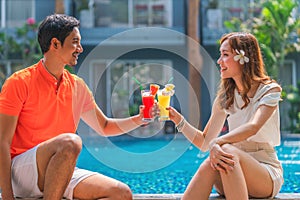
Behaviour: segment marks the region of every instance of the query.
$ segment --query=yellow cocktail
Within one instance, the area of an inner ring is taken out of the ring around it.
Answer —
[[[160,121],[170,120],[169,119],[169,111],[165,109],[170,106],[170,102],[171,96],[169,95],[164,95],[162,91],[163,90],[159,90],[157,94],[158,94],[158,103],[160,111]]]
[[[172,84],[167,84],[164,89],[158,91],[157,95],[158,99],[158,103],[160,111],[160,121],[165,121],[170,119],[169,116],[169,111],[165,108],[168,108],[170,105],[171,96],[175,95],[174,94],[174,87],[176,87]]]

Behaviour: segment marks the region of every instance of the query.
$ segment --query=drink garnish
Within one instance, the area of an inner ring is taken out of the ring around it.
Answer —
[[[175,85],[173,84],[166,84],[163,90],[162,89],[162,94],[165,95],[173,96],[175,92],[174,87],[175,89]]]
[[[158,91],[160,87],[159,85],[155,84],[150,84],[150,90],[152,95],[155,96]]]

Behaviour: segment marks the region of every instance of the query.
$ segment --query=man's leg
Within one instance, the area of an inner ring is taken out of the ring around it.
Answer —
[[[78,157],[82,147],[82,141],[78,135],[70,133],[62,134],[56,137],[44,142],[40,144],[37,150],[37,154],[38,180],[38,187],[43,193],[45,200],[61,200],[63,196],[65,190],[72,176],[76,163]]]
[[[100,174],[95,174],[97,175],[92,175],[78,183],[74,189],[73,194],[74,198],[79,199],[91,199],[112,200],[132,200],[132,195],[131,191],[128,186],[121,182],[116,180]]]

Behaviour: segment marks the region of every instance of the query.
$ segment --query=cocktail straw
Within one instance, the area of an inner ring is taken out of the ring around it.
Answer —
[[[131,78],[139,85],[141,91],[142,90],[144,89],[141,83],[134,77]]]
[[[167,84],[171,83],[173,81],[173,77],[172,77],[168,80]]]

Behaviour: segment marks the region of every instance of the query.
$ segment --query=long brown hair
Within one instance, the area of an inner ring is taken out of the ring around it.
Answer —
[[[252,34],[248,33],[236,32],[231,32],[233,33],[226,34],[220,39],[220,44],[227,40],[233,53],[236,50],[242,50],[245,52],[245,56],[249,57],[249,62],[245,63],[242,67],[242,82],[243,90],[241,94],[240,94],[244,102],[242,109],[246,107],[249,104],[250,100],[247,94],[251,88],[251,83],[256,82],[265,84],[273,81],[267,74],[264,67],[264,64],[260,48],[257,40]],[[233,104],[234,100],[234,91],[236,87],[235,81],[231,78],[227,78],[225,79],[221,79],[220,86],[219,84],[218,98],[220,98],[221,107],[227,109]]]

